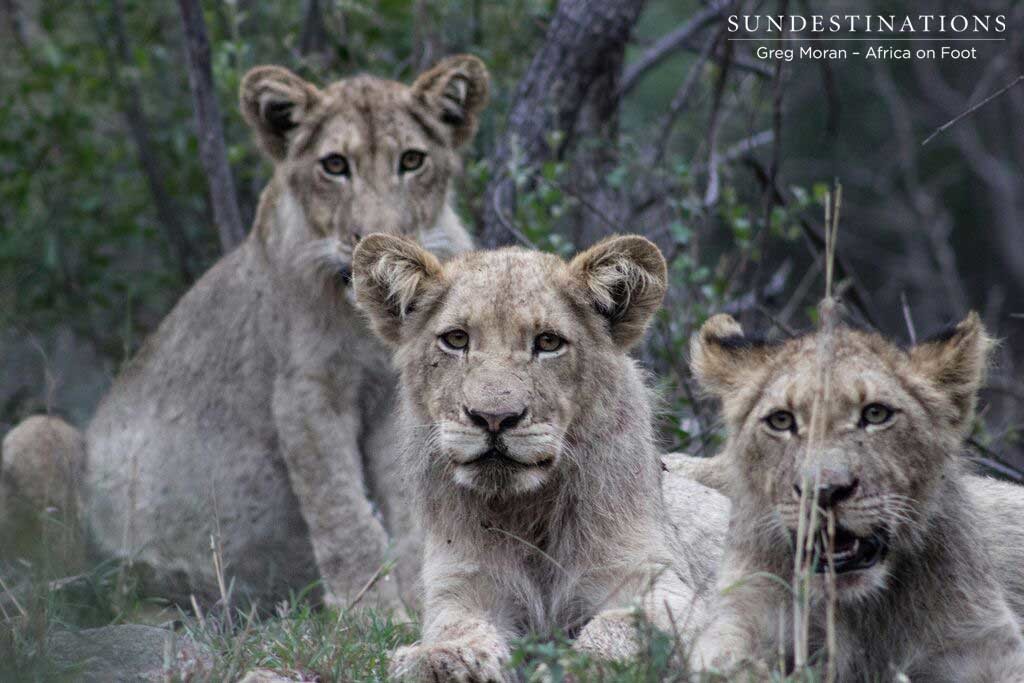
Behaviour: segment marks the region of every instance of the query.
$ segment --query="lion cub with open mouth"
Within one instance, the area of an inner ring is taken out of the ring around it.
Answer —
[[[800,501],[819,507],[819,529],[832,528],[834,533],[817,532],[813,541],[809,649],[812,658],[825,649],[828,576],[834,577],[836,650],[833,655],[838,681],[892,680],[899,673],[914,681],[1024,681],[1024,641],[993,558],[1005,550],[985,545],[983,528],[990,524],[972,498],[959,454],[972,419],[991,344],[977,315],[973,313],[947,334],[904,351],[879,336],[840,326],[775,344],[748,339],[731,316],[719,315],[709,319],[691,342],[692,369],[704,389],[721,400],[728,436],[721,475],[732,503],[730,528],[718,584],[724,591],[715,621],[699,647],[703,662],[727,669],[744,662],[778,662],[782,650],[792,666],[793,611],[794,540],[801,522]]]
[[[422,642],[396,651],[391,670],[395,678],[419,681],[452,680],[503,681],[512,637],[560,631],[576,639],[576,646],[612,659],[634,651],[635,606],[662,628],[700,623],[703,605],[695,590],[708,572],[674,563],[672,557],[689,557],[670,541],[660,489],[660,466],[651,423],[651,396],[641,371],[626,352],[639,340],[666,292],[666,264],[657,247],[641,237],[610,238],[567,263],[553,255],[513,248],[462,255],[444,265],[411,242],[377,234],[364,239],[353,254],[355,295],[378,335],[396,348],[407,444],[406,460],[426,535],[423,576],[426,594]]]

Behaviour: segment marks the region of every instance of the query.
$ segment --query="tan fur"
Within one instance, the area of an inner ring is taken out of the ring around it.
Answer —
[[[402,680],[505,680],[510,640],[529,633],[547,636],[559,631],[576,638],[576,646],[604,657],[622,657],[635,651],[635,607],[663,628],[670,628],[670,613],[683,630],[700,623],[705,612],[697,591],[711,576],[704,548],[676,547],[660,491],[661,470],[651,425],[651,394],[638,367],[627,354],[660,304],[666,285],[666,264],[655,246],[640,237],[611,238],[566,263],[553,255],[514,249],[466,254],[444,265],[413,245],[388,236],[372,236],[357,248],[354,261],[355,293],[379,334],[396,348],[406,440],[406,466],[426,533],[423,580],[426,591],[422,642],[395,652],[391,675]],[[535,341],[546,332],[567,340],[556,352],[538,352]],[[465,351],[447,348],[442,339],[455,328],[469,334]],[[480,415],[502,416],[505,428],[492,435]],[[504,449],[504,458],[479,459],[494,448]]]
[[[391,406],[396,378],[386,349],[371,336],[354,308],[347,280],[353,246],[371,230],[412,237],[442,257],[467,250],[472,244],[448,202],[453,177],[460,171],[459,147],[471,138],[488,91],[487,69],[473,56],[454,56],[443,61],[410,86],[365,75],[318,87],[279,67],[256,67],[243,79],[241,110],[275,167],[247,241],[218,262],[181,300],[123,372],[101,404],[88,430],[87,515],[93,539],[101,550],[146,568],[150,591],[175,599],[218,594],[210,537],[217,536],[227,578],[235,581],[234,596],[276,601],[322,577],[330,600],[346,604],[390,558],[398,560],[398,579],[409,596],[418,566],[418,541],[398,487]],[[389,575],[363,597],[364,604],[398,601],[395,577]],[[350,170],[346,176],[328,175],[321,161],[331,154],[345,155]],[[402,153],[411,149],[426,155],[418,169],[399,172]]]
[[[64,514],[75,515],[77,510],[77,483],[81,475],[85,459],[83,438],[78,431],[59,418],[40,415],[27,418],[6,435],[0,448],[0,474],[4,478],[0,485],[0,494],[19,499],[13,502],[27,505],[35,514],[49,508],[54,508]]]
[[[835,575],[838,681],[889,679],[898,671],[917,681],[1017,681],[1024,670],[1024,646],[1018,614],[1024,547],[1007,548],[1021,539],[1019,530],[999,543],[992,530],[1018,524],[1024,498],[1013,487],[964,475],[959,455],[985,369],[990,342],[974,313],[947,336],[903,351],[877,335],[840,327],[834,334],[833,354],[822,368],[817,355],[820,333],[775,344],[751,342],[731,318],[716,315],[693,337],[691,367],[704,388],[720,400],[729,435],[724,454],[707,465],[686,462],[682,468],[709,483],[722,484],[732,503],[730,529],[719,580],[722,591],[714,625],[701,641],[698,657],[726,670],[745,660],[776,665],[780,646],[787,651],[792,641],[792,597],[765,573],[791,583],[793,571],[792,537],[799,517],[796,487],[852,482],[852,493],[832,508],[835,523],[862,537],[883,529],[889,535],[887,555],[873,566]],[[824,650],[825,574],[815,574],[811,582],[811,652]],[[828,400],[819,407],[821,439],[809,454],[807,449],[811,412],[823,378],[831,387]],[[860,416],[863,408],[877,402],[897,411],[885,424],[869,424]],[[765,419],[779,409],[796,416],[795,431],[774,431]],[[995,516],[996,499],[1005,509]]]

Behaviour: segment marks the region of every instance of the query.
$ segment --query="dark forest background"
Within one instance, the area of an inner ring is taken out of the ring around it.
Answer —
[[[0,0],[0,436],[27,413],[51,410],[82,426],[117,371],[180,296],[246,230],[269,172],[236,108],[239,78],[253,65],[276,62],[320,83],[362,71],[408,81],[446,53],[469,51],[481,56],[492,70],[493,98],[459,184],[459,210],[485,247],[518,242],[568,254],[612,232],[641,232],[657,242],[671,261],[673,289],[643,352],[666,397],[665,446],[708,454],[718,434],[709,409],[698,401],[686,367],[687,337],[711,312],[728,311],[753,330],[784,336],[814,324],[814,305],[823,292],[822,231],[824,194],[837,179],[844,187],[837,274],[853,318],[904,341],[929,334],[976,308],[1002,343],[971,445],[971,456],[1013,478],[1024,463],[1020,434],[1024,417],[1024,85],[1009,90],[922,145],[934,130],[1024,73],[1024,3],[971,1],[928,3],[931,13],[1007,15],[1006,41],[979,43],[975,61],[763,61],[752,54],[757,43],[727,41],[725,17],[734,13],[909,13],[918,3],[886,2],[483,0],[309,0],[273,3],[250,0],[181,0],[173,4],[128,0]]]

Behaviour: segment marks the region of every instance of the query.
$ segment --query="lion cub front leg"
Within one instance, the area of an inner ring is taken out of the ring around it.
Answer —
[[[307,525],[319,572],[327,589],[327,603],[346,605],[374,578],[386,559],[388,535],[375,515],[367,496],[358,442],[361,426],[356,397],[337,396],[345,389],[329,385],[326,378],[298,374],[278,377],[274,393],[274,415],[282,452],[291,483]],[[379,602],[390,605],[400,604],[394,581],[378,581],[363,599],[364,603]],[[339,406],[349,406],[339,412]]]
[[[399,648],[392,657],[390,672],[392,679],[409,683],[435,683],[439,681],[502,683],[513,680],[505,671],[505,666],[510,656],[510,648],[496,626],[484,618],[470,616],[465,612],[453,610],[449,617],[449,623],[437,631],[434,637],[409,646]]]
[[[397,649],[392,657],[390,672],[392,679],[410,683],[432,683],[452,681],[503,683],[514,680],[514,676],[504,670],[511,654],[508,642],[514,630],[500,617],[509,611],[502,608],[502,593],[494,581],[471,559],[472,549],[464,548],[465,552],[428,536],[425,543],[423,582],[426,588],[423,635],[419,643]]]
[[[699,634],[690,654],[690,663],[692,667],[732,676],[745,675],[747,680],[770,680],[770,659],[778,655],[780,637],[791,638],[791,624],[787,618],[788,606],[777,585],[768,583],[762,578],[726,571],[719,581],[718,603],[713,607],[714,617],[706,630]],[[780,634],[780,625],[786,630]]]

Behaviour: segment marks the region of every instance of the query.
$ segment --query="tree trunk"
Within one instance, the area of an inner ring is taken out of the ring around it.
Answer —
[[[624,224],[627,219],[629,202],[622,187],[614,187],[607,178],[619,161],[619,141],[618,90],[625,50],[624,42],[615,49],[609,49],[601,66],[602,72],[594,82],[578,115],[576,127],[578,137],[585,137],[598,143],[576,150],[571,161],[572,172],[570,181],[581,204],[577,211],[577,219],[573,236],[574,244],[580,248],[593,244],[609,234],[629,231]]]
[[[212,76],[209,45],[204,18],[199,0],[179,0],[185,38],[189,70],[189,79],[193,100],[201,160],[208,179],[214,217],[218,230],[222,249],[225,253],[241,242],[245,235],[230,167],[227,160],[222,121]]]
[[[621,66],[621,53],[643,7],[643,0],[611,0],[597,4],[587,0],[560,0],[543,42],[519,84],[509,112],[506,131],[492,159],[492,178],[485,192],[484,224],[480,239],[482,246],[491,247],[512,243],[513,234],[509,227],[516,208],[516,189],[507,167],[514,157],[518,165],[534,166],[552,157],[560,156],[571,142],[578,118],[591,88],[605,76],[608,68]],[[557,130],[565,134],[558,149],[551,149],[548,142],[549,135]]]
[[[303,13],[302,26],[299,41],[299,49],[301,54],[306,56],[327,51],[329,47],[329,37],[325,28],[321,7],[318,0],[305,0]]]
[[[111,55],[106,47],[108,73],[120,100],[122,111],[139,163],[153,199],[158,219],[184,281],[189,283],[194,277],[196,266],[192,247],[183,227],[179,208],[174,202],[163,181],[164,176],[151,133],[152,129],[142,104],[142,97],[135,79],[130,72],[133,62],[123,21],[123,9],[119,0],[114,0],[111,6],[111,27],[113,31],[115,54]],[[104,42],[104,32],[99,23],[99,17],[94,15],[99,41]],[[121,67],[129,68],[128,79],[123,79]]]

